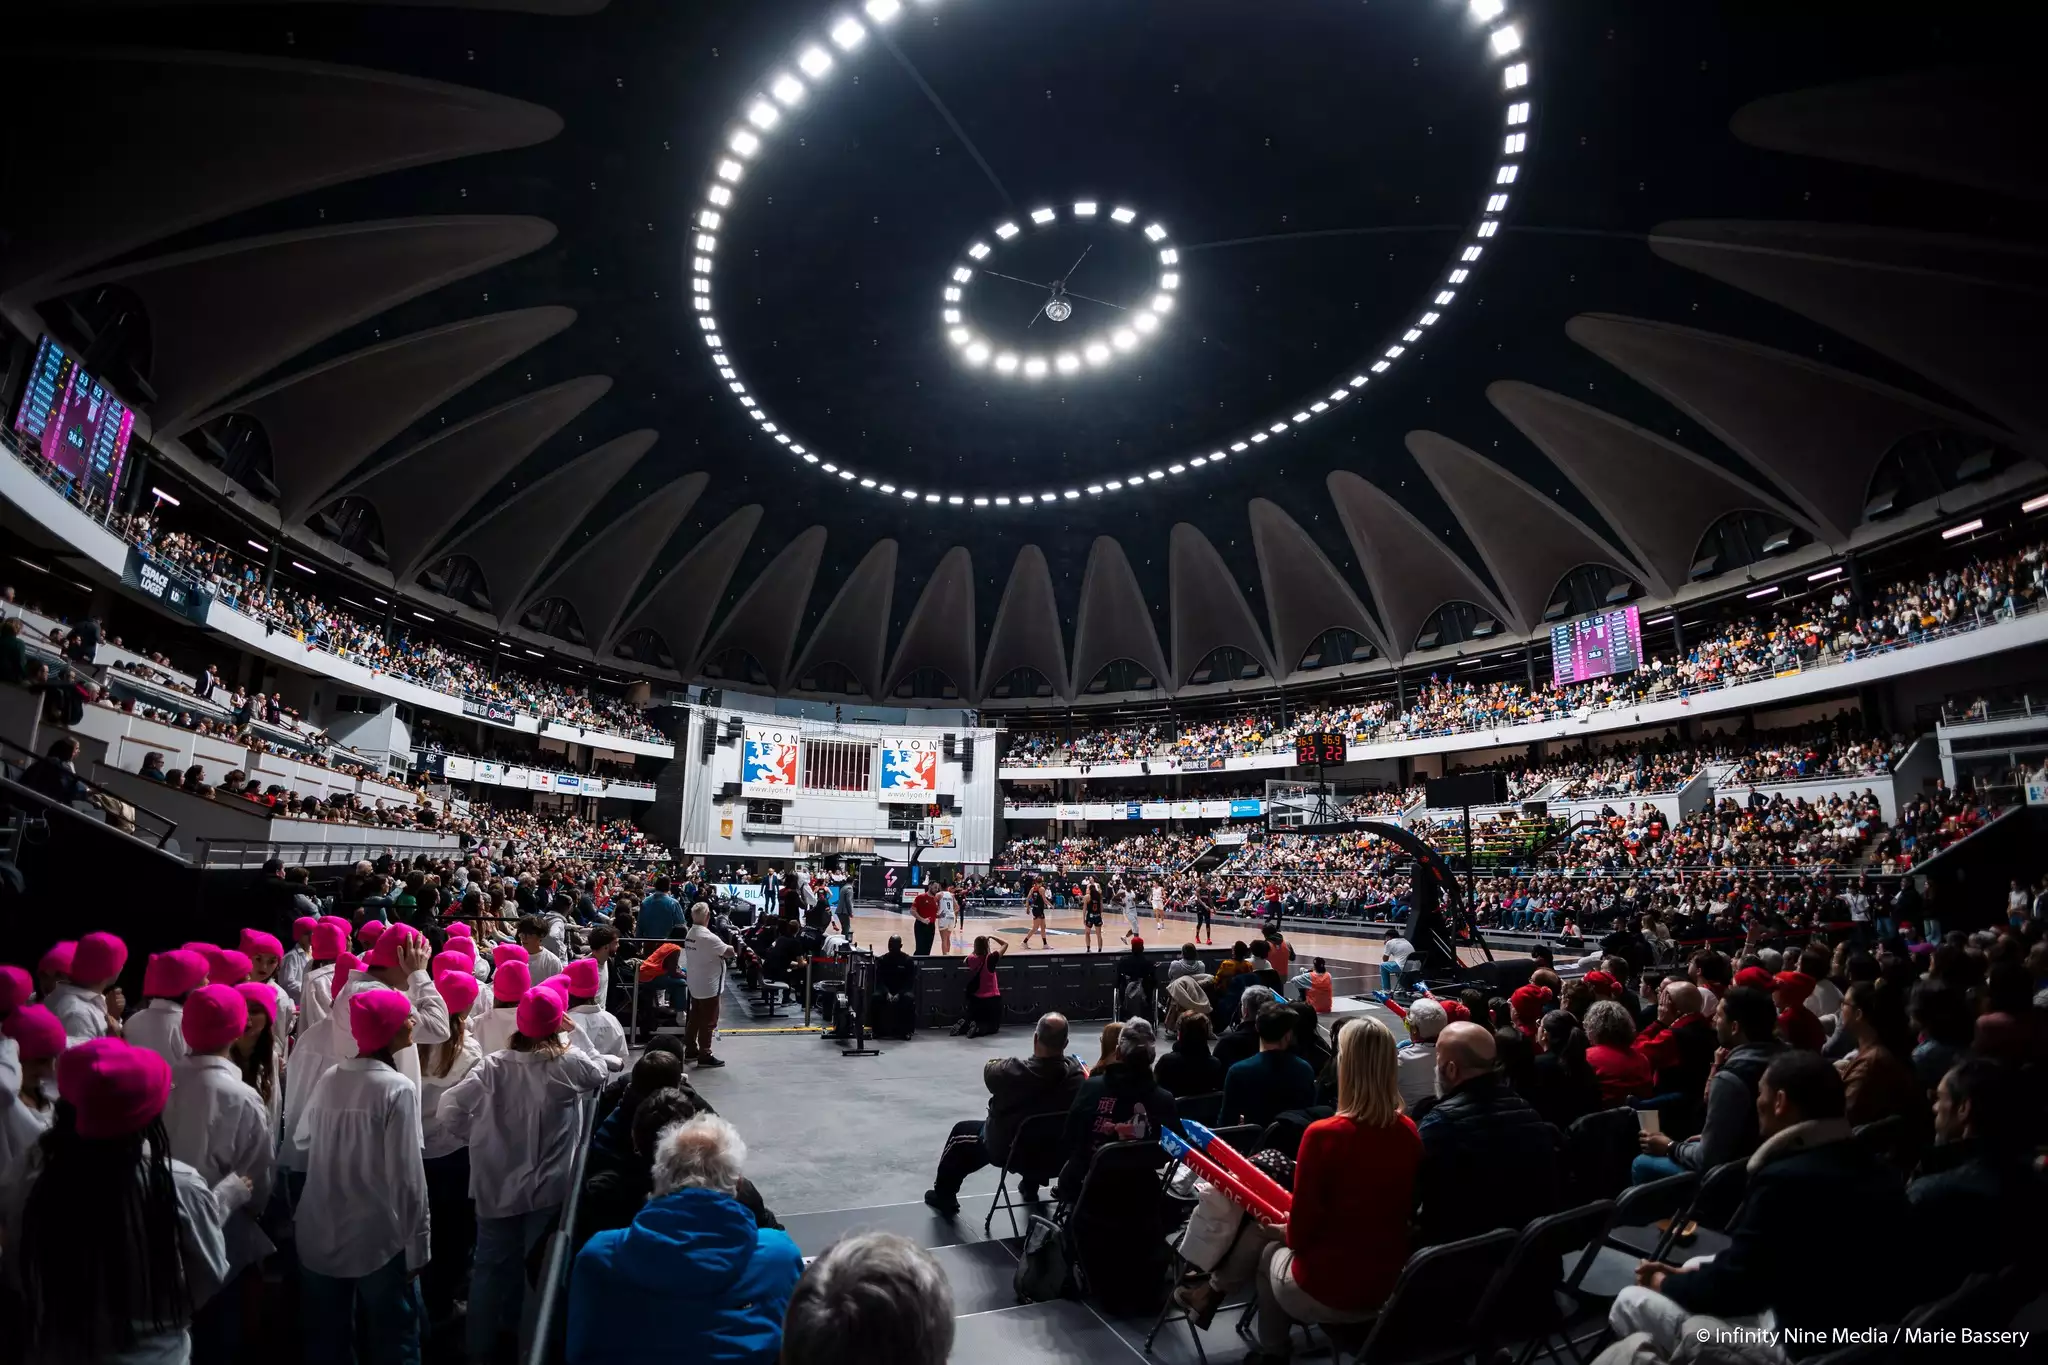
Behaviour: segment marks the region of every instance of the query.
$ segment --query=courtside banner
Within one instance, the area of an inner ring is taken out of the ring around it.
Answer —
[[[885,803],[927,803],[938,795],[938,774],[941,742],[938,736],[913,736],[884,734],[879,743],[879,762],[880,780],[878,800]]]
[[[744,730],[742,789],[748,795],[792,793],[798,785],[799,732],[795,729],[769,725],[747,725]]]

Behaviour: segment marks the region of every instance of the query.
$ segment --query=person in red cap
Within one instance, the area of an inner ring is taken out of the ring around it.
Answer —
[[[1514,1024],[1524,1036],[1534,1040],[1543,1017],[1554,1006],[1555,994],[1549,987],[1525,983],[1510,994],[1509,1002]]]
[[[48,1129],[54,1117],[55,1063],[67,1045],[62,1025],[45,1006],[26,1004],[8,1012],[0,1031],[17,1058],[17,1079],[0,1098],[0,1171],[11,1171],[22,1154]]]
[[[0,965],[0,1095],[12,1094],[21,1084],[22,1079],[17,1046],[12,1038],[5,1034],[4,1023],[17,1011],[32,1002],[35,982],[25,969],[10,965]]]
[[[581,1122],[581,1101],[601,1089],[608,1074],[600,1060],[568,1046],[562,1036],[568,1026],[561,999],[544,984],[527,989],[516,1009],[517,1030],[508,1048],[488,1054],[442,1098],[438,1113],[448,1135],[468,1141],[470,1154],[470,1189],[479,1222],[466,1329],[470,1360],[492,1359],[501,1333],[516,1325],[523,1359],[532,1329],[526,1292],[525,1256],[553,1224],[570,1190]]]
[[[202,1306],[193,1323],[195,1346],[200,1360],[235,1360],[239,1349],[241,1320],[246,1306],[232,1282],[275,1248],[255,1220],[267,1204],[275,1172],[276,1146],[266,1101],[243,1080],[241,1067],[229,1054],[248,1029],[250,1004],[234,986],[209,983],[191,992],[182,1015],[182,1031],[190,1054],[173,1069],[174,1088],[162,1118],[174,1157],[195,1169],[210,1187],[220,1190],[238,1180],[247,1182],[247,1203],[229,1215],[223,1228],[228,1257],[227,1290]]]
[[[622,1024],[602,1006],[605,984],[601,965],[594,957],[572,960],[557,979],[566,982],[569,991],[568,1014],[570,1044],[598,1058],[612,1072],[623,1070],[628,1054],[628,1046]]]
[[[43,1001],[62,1022],[72,1044],[120,1031],[120,1001],[113,985],[127,962],[128,949],[122,939],[110,933],[96,932],[84,935],[77,943],[69,964],[55,987]]]
[[[210,958],[208,984],[236,986],[249,979],[254,966],[247,954],[235,949],[217,949]]]
[[[1815,979],[1801,971],[1779,971],[1773,982],[1773,997],[1780,1010],[1779,1031],[1791,1047],[1818,1052],[1826,1043],[1826,1033],[1818,1017],[1805,1006],[1815,987]]]
[[[189,994],[206,984],[209,967],[206,957],[187,948],[152,954],[145,967],[142,987],[143,1007],[127,1019],[122,1035],[133,1045],[146,1047],[162,1056],[175,1069],[188,1053],[181,1029],[183,1009]]]
[[[26,1360],[55,1362],[186,1360],[191,1352],[189,1327],[195,1307],[224,1282],[227,1266],[217,1195],[191,1167],[173,1157],[160,1119],[171,1092],[171,1068],[158,1054],[109,1036],[72,1044],[56,1061],[57,1090],[74,1117],[39,1139],[38,1154],[0,1194],[0,1222],[7,1230],[7,1272],[21,1294],[8,1321]]]
[[[294,1222],[301,1270],[301,1317],[309,1363],[350,1362],[358,1314],[363,1322],[367,1358],[380,1364],[418,1359],[423,1315],[415,1277],[429,1261],[430,1234],[419,1090],[394,1064],[397,1054],[412,1050],[415,1002],[407,993],[375,985],[351,994],[332,1023],[346,1022],[352,1052],[321,1075],[287,1135],[287,1147],[298,1151],[306,1175]],[[293,1085],[301,1083],[295,1059]]]

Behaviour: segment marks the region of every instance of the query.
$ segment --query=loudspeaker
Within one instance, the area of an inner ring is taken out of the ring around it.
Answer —
[[[724,742],[731,742],[740,740],[744,733],[744,722],[740,717],[728,717],[723,738]]]
[[[742,791],[742,783],[734,781],[722,784],[717,799],[723,801],[738,798]]]
[[[955,760],[956,741],[955,734],[947,733],[943,736],[942,747],[943,758],[949,761]]]
[[[703,688],[701,695],[701,704],[708,708],[715,708],[722,705],[722,688]]]
[[[976,745],[970,737],[960,745],[959,759],[964,775],[971,776],[973,772]]]
[[[1503,959],[1466,966],[1459,969],[1459,974],[1464,980],[1483,986],[1493,995],[1506,996],[1527,982],[1538,965],[1533,958],[1526,958]]]
[[[1455,774],[1426,780],[1426,803],[1432,809],[1442,809],[1505,803],[1508,799],[1506,773],[1499,771],[1481,771]]]
[[[714,754],[719,742],[716,724],[705,724],[702,730],[700,742],[700,759],[707,762]]]

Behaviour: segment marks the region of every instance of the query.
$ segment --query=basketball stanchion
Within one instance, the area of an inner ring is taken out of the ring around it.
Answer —
[[[842,1050],[842,1056],[881,1056],[881,1050],[867,1047],[867,1003],[871,995],[874,960],[871,952],[850,950],[844,988],[849,1023],[854,1036],[855,1048]]]

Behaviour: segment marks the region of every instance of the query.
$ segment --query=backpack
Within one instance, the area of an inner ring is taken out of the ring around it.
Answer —
[[[1013,1286],[1019,1304],[1078,1296],[1079,1289],[1064,1226],[1042,1215],[1030,1216],[1013,1277]]]

